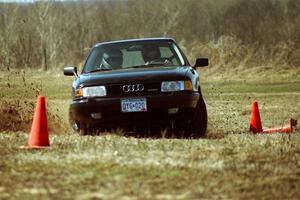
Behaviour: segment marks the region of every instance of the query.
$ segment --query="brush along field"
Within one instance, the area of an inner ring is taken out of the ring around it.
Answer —
[[[203,139],[179,139],[126,137],[121,130],[99,136],[78,136],[69,129],[67,116],[72,78],[62,76],[61,72],[12,71],[2,72],[0,78],[0,199],[202,199],[252,199],[256,198],[267,199],[300,199],[300,134],[299,129],[293,134],[254,135],[248,132],[249,126],[251,102],[256,99],[259,103],[263,127],[270,127],[287,123],[290,117],[300,120],[300,70],[267,71],[262,74],[260,69],[250,69],[238,74],[234,72],[218,73],[204,69],[201,77],[202,89],[207,105],[209,120],[208,136]],[[37,94],[46,95],[51,148],[44,150],[21,150],[17,147],[26,144],[30,128]]]

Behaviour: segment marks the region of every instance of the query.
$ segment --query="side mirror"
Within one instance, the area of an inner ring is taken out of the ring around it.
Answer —
[[[207,58],[198,58],[197,57],[196,62],[194,66],[194,68],[199,67],[204,67],[209,65],[209,59]]]
[[[77,71],[77,67],[69,66],[70,67],[65,67],[64,70],[64,75],[67,76],[73,76],[74,75],[77,79],[78,76]]]

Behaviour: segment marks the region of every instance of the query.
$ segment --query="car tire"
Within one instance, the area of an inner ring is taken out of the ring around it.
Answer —
[[[84,136],[89,134],[89,132],[87,128],[82,128],[84,129],[79,129],[79,133],[78,131],[79,135]]]
[[[191,122],[191,131],[192,135],[190,135],[194,138],[198,138],[205,137],[207,128],[207,112],[206,105],[202,96],[201,96],[196,106],[195,110],[194,115]]]
[[[191,136],[191,120],[189,117],[189,116],[193,116],[195,110],[188,108],[185,109],[179,110],[179,111],[176,116],[174,125],[173,132],[175,134],[176,138],[190,138]]]
[[[98,134],[98,130],[92,127],[88,127],[82,126],[84,127],[80,128],[78,133],[83,136],[88,136],[86,135],[93,136]]]

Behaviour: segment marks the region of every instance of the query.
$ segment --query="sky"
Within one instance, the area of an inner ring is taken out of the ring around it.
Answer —
[[[23,3],[31,3],[39,1],[41,2],[44,1],[92,1],[90,0],[0,0],[0,3],[5,2],[10,3],[14,2]],[[108,0],[92,0],[95,1],[110,1]]]
[[[33,2],[33,0],[0,0],[0,2],[25,2],[23,3],[29,2]]]
[[[11,2],[15,2],[28,3],[32,3],[36,1],[47,1],[45,0],[0,0],[0,2],[9,2],[7,3]],[[69,1],[67,0],[54,0],[57,1]]]

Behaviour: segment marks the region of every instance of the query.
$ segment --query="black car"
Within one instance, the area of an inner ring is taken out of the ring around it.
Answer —
[[[204,136],[207,128],[207,115],[206,106],[201,93],[198,73],[195,68],[208,65],[208,59],[204,58],[197,59],[195,65],[191,66],[186,57],[173,39],[169,38],[150,38],[148,39],[137,39],[98,43],[92,49],[84,64],[81,74],[79,75],[76,67],[68,67],[64,68],[64,75],[74,75],[75,79],[72,86],[72,94],[73,98],[70,108],[70,121],[74,129],[83,134],[91,134],[98,130],[102,131],[119,128],[138,130],[142,130],[154,128],[158,128],[170,130],[178,136],[193,137],[199,137]]]

